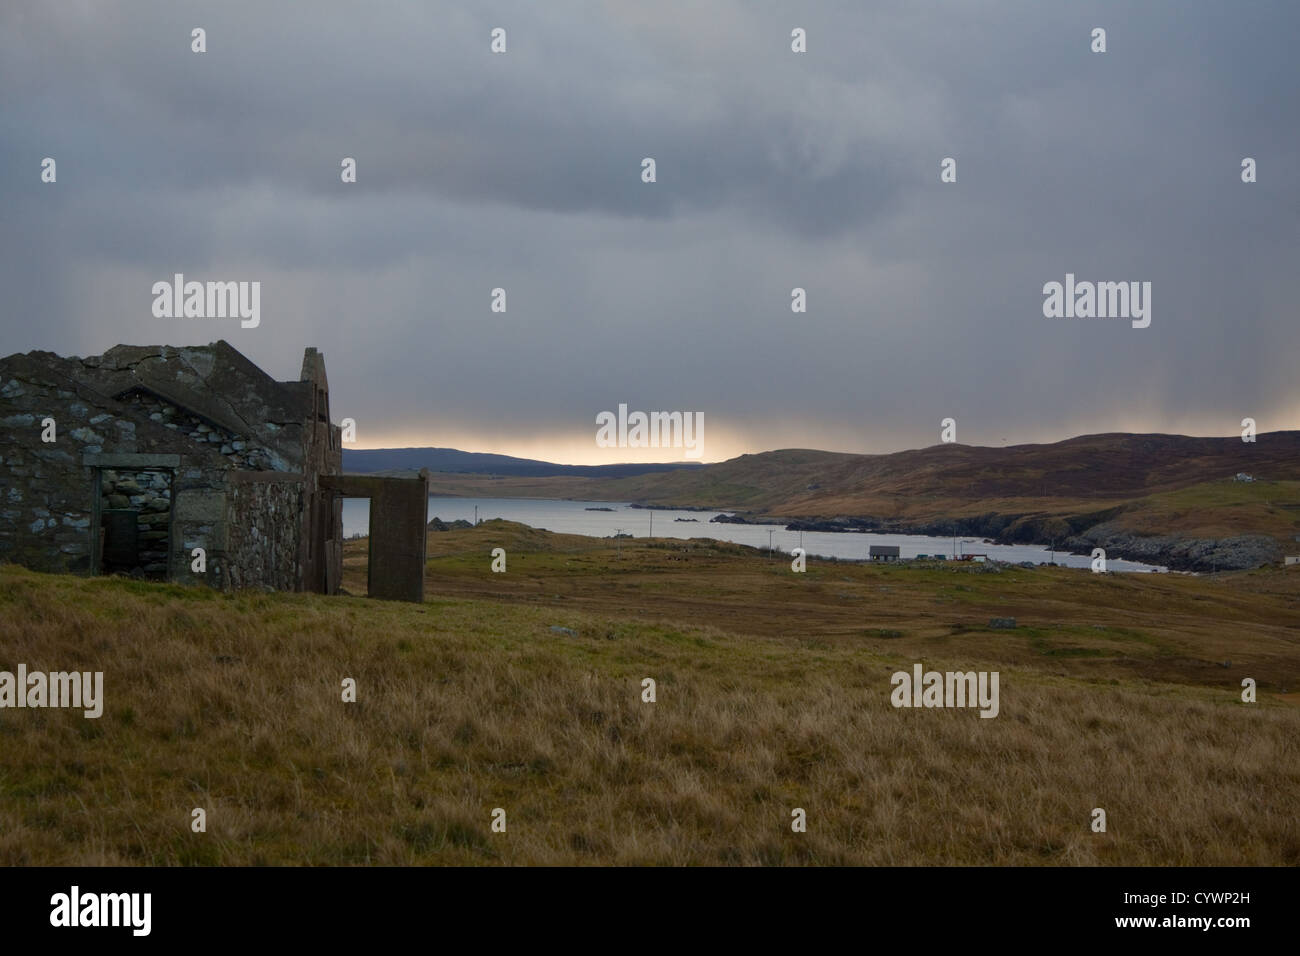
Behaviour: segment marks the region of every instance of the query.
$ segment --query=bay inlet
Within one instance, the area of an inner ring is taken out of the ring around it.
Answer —
[[[1045,545],[997,545],[980,538],[849,532],[802,532],[786,530],[784,525],[711,523],[710,519],[727,511],[647,510],[616,502],[510,498],[473,498],[430,496],[429,517],[446,521],[500,518],[559,533],[605,538],[621,533],[637,538],[650,537],[652,521],[654,538],[709,538],[764,548],[771,546],[786,553],[802,544],[809,557],[866,560],[870,545],[897,545],[903,559],[926,555],[952,556],[983,554],[997,561],[1047,563],[1083,568],[1091,566],[1091,557],[1051,550]],[[368,534],[368,500],[345,499],[343,505],[344,534],[348,537]],[[1163,567],[1111,558],[1106,562],[1110,571],[1148,572],[1163,571]]]

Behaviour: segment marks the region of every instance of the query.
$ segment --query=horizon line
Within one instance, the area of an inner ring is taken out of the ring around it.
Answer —
[[[1116,436],[1231,440],[1240,439],[1240,435],[1192,435],[1174,432],[1134,432],[1112,431],[1079,434],[1049,442],[1020,442],[1015,444],[983,445],[960,442],[938,442],[924,446],[901,448],[885,452],[862,452],[834,451],[809,447],[785,447],[749,452],[716,461],[699,461],[677,460],[649,462],[627,461],[606,462],[597,464],[579,464],[524,457],[503,452],[487,451],[472,451],[468,449],[441,445],[383,445],[372,447],[348,447],[344,451],[390,451],[447,450],[467,454],[490,455],[563,467],[593,468],[627,466],[646,467],[661,466],[684,467],[700,467],[732,461],[751,455],[772,454],[782,452],[815,452],[821,454],[860,457],[878,457],[923,450],[944,445],[950,445],[968,448],[1003,449],[1030,447],[1045,447],[1083,439]],[[1268,432],[1258,432],[1256,437],[1297,433],[1300,429],[1276,429]]]

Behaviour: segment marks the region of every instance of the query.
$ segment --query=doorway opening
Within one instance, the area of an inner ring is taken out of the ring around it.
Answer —
[[[97,565],[101,574],[121,574],[152,580],[168,580],[171,560],[173,471],[168,468],[101,468],[99,475],[99,551]]]
[[[423,601],[428,511],[428,472],[423,470],[417,476],[409,478],[350,474],[321,476],[320,487],[347,503],[354,499],[368,499],[366,526],[368,540],[364,548],[366,592],[370,597],[418,602]],[[359,580],[363,546],[355,542],[350,549],[344,542],[344,575],[346,579],[349,557],[353,563],[353,581]]]
[[[342,577],[339,593],[355,595],[369,595],[370,539],[370,498],[341,496],[342,520]]]

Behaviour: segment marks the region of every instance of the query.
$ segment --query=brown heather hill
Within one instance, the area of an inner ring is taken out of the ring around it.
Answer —
[[[1097,544],[1117,553],[1194,570],[1255,566],[1296,550],[1294,536],[1300,533],[1300,431],[1261,433],[1254,444],[1235,438],[1199,438],[1173,435],[1116,433],[1082,436],[1051,444],[999,448],[949,444],[876,456],[794,449],[746,455],[697,470],[611,479],[505,479],[482,476],[435,476],[435,491],[449,494],[528,495],[634,501],[668,507],[732,509],[751,519],[823,523],[851,517],[874,529],[946,534],[956,531],[1011,542],[1059,542],[1084,551]],[[1257,482],[1234,482],[1237,472],[1251,473]]]
[[[703,505],[720,492],[734,494],[736,504],[768,513],[795,516],[897,510],[918,515],[988,502],[1040,498],[1104,504],[1172,491],[1245,472],[1267,479],[1300,479],[1300,431],[1260,434],[1256,443],[1242,443],[1239,438],[1192,438],[1187,436],[1111,434],[1083,436],[1047,445],[1022,445],[999,448],[951,444],[880,455],[859,455],[798,449],[746,455],[696,471],[642,476],[610,482],[631,489],[639,485],[666,503]]]

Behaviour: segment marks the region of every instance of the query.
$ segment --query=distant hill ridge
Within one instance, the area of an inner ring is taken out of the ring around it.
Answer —
[[[730,510],[745,520],[775,522],[806,530],[863,530],[988,537],[1003,543],[1060,543],[1082,553],[1101,546],[1109,555],[1194,570],[1254,567],[1300,551],[1300,431],[1261,432],[1253,443],[1237,437],[1206,438],[1175,435],[1112,433],[1080,436],[1053,443],[997,447],[943,444],[892,453],[868,455],[790,448],[748,455],[705,466],[629,466],[640,473],[618,475],[616,466],[549,466],[569,471],[504,473],[489,461],[474,462],[486,472],[434,475],[434,493],[452,495],[557,498],[631,502],[641,506]],[[1254,481],[1234,481],[1238,472],[1250,475]]]
[[[436,447],[359,450],[344,450],[344,469],[359,472],[428,469],[432,472],[527,477],[646,478],[620,482],[619,495],[632,500],[657,500],[800,514],[821,512],[832,500],[879,496],[913,498],[919,495],[961,499],[1064,497],[1105,500],[1168,491],[1245,472],[1268,480],[1300,480],[1300,430],[1261,433],[1253,443],[1242,442],[1239,437],[1206,438],[1164,434],[1110,433],[1080,436],[1048,444],[1025,444],[1002,447],[943,444],[891,453],[860,454],[802,449],[787,449],[749,454],[710,465],[687,462],[582,466]]]
[[[565,476],[597,478],[618,478],[676,470],[701,468],[700,463],[625,463],[594,466],[568,465],[496,454],[467,452],[452,448],[421,447],[357,450],[343,449],[343,466],[346,471],[366,473],[386,471],[417,471],[423,467],[433,472],[529,477]]]
[[[1207,438],[1162,434],[1110,433],[1080,436],[1048,444],[1026,444],[1002,447],[943,444],[892,453],[870,455],[791,449],[745,455],[688,474],[659,476],[647,481],[657,494],[668,500],[688,500],[724,485],[733,493],[730,505],[792,515],[853,509],[867,499],[892,498],[901,501],[923,497],[974,501],[1011,498],[1060,498],[1110,500],[1170,491],[1202,482],[1234,477],[1239,471],[1268,480],[1300,480],[1300,430],[1260,433],[1254,443],[1241,442],[1240,437]]]

